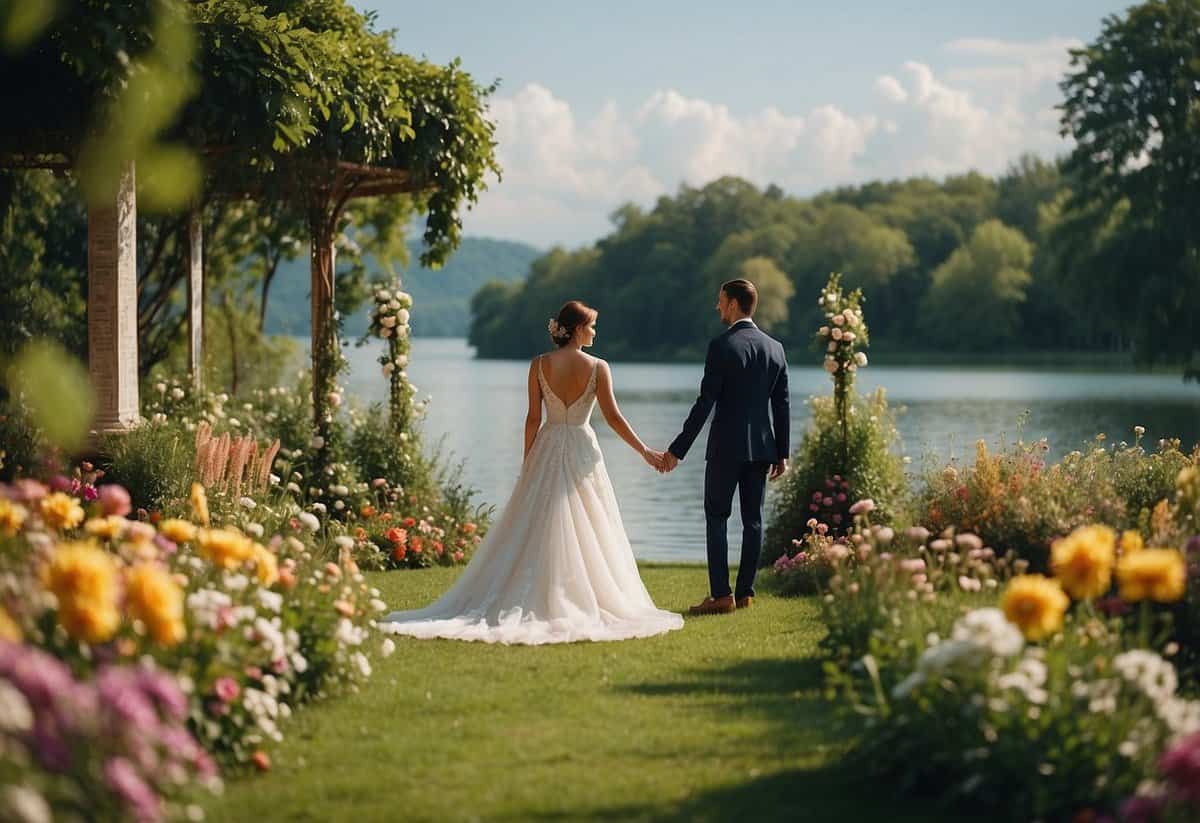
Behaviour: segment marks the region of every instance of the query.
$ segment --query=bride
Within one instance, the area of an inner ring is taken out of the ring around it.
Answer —
[[[379,624],[383,631],[423,638],[448,638],[510,644],[541,644],[580,641],[607,641],[655,635],[683,627],[682,616],[656,607],[641,580],[590,418],[597,401],[609,426],[654,468],[660,468],[663,455],[648,448],[637,436],[617,408],[608,363],[582,352],[595,341],[597,312],[577,300],[566,303],[548,326],[557,351],[536,357],[530,364],[528,379],[529,409],[525,424],[525,458],[509,503],[454,586],[434,603],[420,610],[389,613]],[[547,421],[542,425],[544,403]]]

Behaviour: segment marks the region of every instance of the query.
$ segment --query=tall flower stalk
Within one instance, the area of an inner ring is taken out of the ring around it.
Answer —
[[[834,384],[835,411],[840,431],[842,448],[842,474],[848,473],[849,435],[848,416],[850,412],[854,380],[857,370],[867,365],[867,355],[861,350],[869,345],[869,335],[861,307],[864,298],[861,289],[856,289],[848,294],[842,289],[840,273],[832,273],[817,302],[824,314],[825,323],[817,330],[814,343],[824,351],[824,368],[830,374]]]

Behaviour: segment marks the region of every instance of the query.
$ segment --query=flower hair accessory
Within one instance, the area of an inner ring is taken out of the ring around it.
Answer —
[[[560,340],[568,338],[570,334],[567,329],[560,324],[555,318],[550,318],[547,325],[548,331],[553,340]]]

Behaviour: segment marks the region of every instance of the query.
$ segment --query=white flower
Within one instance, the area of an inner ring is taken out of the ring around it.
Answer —
[[[334,637],[339,644],[346,646],[359,646],[365,638],[365,630],[356,626],[347,618],[341,618],[337,626]]]
[[[383,657],[387,657],[394,653],[396,647],[394,641],[390,638],[385,638],[381,645],[381,654]]]
[[[391,292],[385,289],[377,292],[376,293],[375,297],[378,302],[385,303],[393,299]]]
[[[997,656],[1008,657],[1018,654],[1024,648],[1024,639],[1020,631],[1006,619],[1002,611],[996,608],[981,608],[968,613],[956,622],[952,634],[952,639],[971,642]]]
[[[369,602],[369,606],[376,612],[381,612],[386,611],[387,607],[384,602],[376,597],[371,599]]]
[[[389,362],[384,364],[382,370],[385,377],[390,377],[393,372],[395,367],[393,363]]]
[[[855,353],[854,359],[856,364],[861,367],[865,367],[868,363],[868,359],[865,353],[860,351]]]
[[[245,531],[257,538],[261,538],[264,533],[264,528],[262,524],[254,522],[246,524]]]
[[[827,357],[824,363],[824,368],[828,373],[833,374],[837,372],[839,368],[839,362],[831,357]]]
[[[410,312],[406,309],[401,308],[396,313],[396,318],[400,325],[407,325],[410,320]]]
[[[372,672],[368,659],[360,652],[356,652],[351,656],[352,661],[356,666],[363,677],[370,677]]]
[[[32,710],[23,694],[6,680],[0,678],[0,731],[9,734],[21,733],[27,731],[32,727],[33,717]]]
[[[3,800],[2,804],[6,811],[5,818],[20,823],[51,823],[53,816],[50,808],[43,796],[34,789],[23,785],[10,785],[4,789]]]
[[[388,315],[381,318],[380,321],[381,326],[385,329],[389,329],[394,328],[397,324],[397,317]]]
[[[185,395],[185,392],[180,388],[176,387],[171,390],[170,394],[173,399],[178,400],[182,399]]]
[[[819,336],[828,336],[830,333],[830,328],[827,326],[821,326],[818,331]]]
[[[294,482],[289,482],[286,487],[289,492],[296,494],[300,494],[301,490],[299,486]]]
[[[387,302],[387,307],[394,311],[402,307],[399,301],[395,299],[393,299]]]
[[[839,328],[834,328],[831,333],[831,335],[834,341],[839,341],[843,339],[844,335],[843,331]]]
[[[325,504],[320,502],[314,502],[311,506],[312,511],[321,514],[327,513],[327,508]]]
[[[413,299],[409,293],[405,292],[398,292],[397,297],[403,307],[410,308],[413,304]]]
[[[859,321],[859,317],[853,310],[847,309],[844,313],[847,325],[852,326],[856,326]]]
[[[838,348],[838,342],[830,341],[827,347],[827,352],[836,352]]]
[[[840,327],[846,322],[843,314],[838,314],[831,317],[831,322],[836,326]]]
[[[1135,435],[1140,436],[1144,435],[1146,430],[1144,426],[1138,425],[1134,427]]]
[[[310,444],[311,448],[320,449],[324,447],[325,443],[324,437],[320,435],[316,435],[311,438]]]
[[[342,402],[342,395],[335,391],[336,392],[331,392],[327,395],[327,399],[330,405],[335,408],[339,407]]]
[[[406,367],[409,363],[409,359],[407,355],[400,355],[395,358],[394,363],[396,367],[402,369]]]
[[[164,382],[159,382],[155,384],[155,389],[158,393],[163,394],[167,391],[167,386]]]
[[[409,335],[410,327],[406,325],[396,327],[396,332],[397,338],[405,338]]]
[[[283,596],[279,593],[271,591],[267,589],[259,588],[256,593],[261,607],[272,612],[279,613],[283,603]]]
[[[313,532],[317,531],[321,527],[317,517],[308,512],[302,512],[297,515],[298,520]]]
[[[392,335],[392,329],[384,327],[380,333],[383,338],[390,338]]]
[[[348,549],[352,549],[355,544],[355,539],[347,535],[340,535],[334,538],[335,543],[339,548]]]
[[[257,503],[252,498],[245,496],[239,497],[239,505],[247,509],[252,510],[257,507]]]

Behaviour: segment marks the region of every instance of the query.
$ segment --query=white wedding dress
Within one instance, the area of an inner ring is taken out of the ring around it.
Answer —
[[[582,396],[569,405],[554,395],[538,363],[538,375],[548,419],[536,436],[509,502],[457,582],[438,601],[423,609],[390,613],[378,624],[383,631],[421,638],[446,638],[494,643],[535,645],[579,641],[609,641],[651,636],[682,628],[683,620],[678,613],[657,609],[641,580],[595,434],[589,422],[596,400],[596,363]]]

